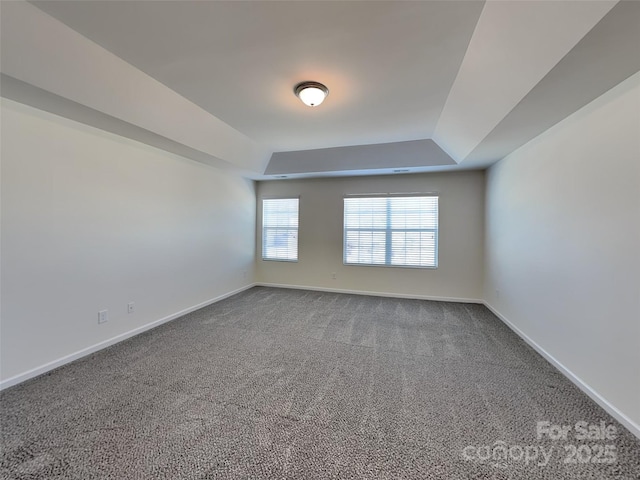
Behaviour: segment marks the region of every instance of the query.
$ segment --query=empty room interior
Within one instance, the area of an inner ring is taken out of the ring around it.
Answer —
[[[640,1],[67,1],[1,0],[0,477],[4,479],[640,479]]]

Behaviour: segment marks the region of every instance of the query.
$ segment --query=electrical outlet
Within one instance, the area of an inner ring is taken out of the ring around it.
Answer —
[[[498,289],[495,290],[496,299],[499,299],[500,297],[500,290]]]
[[[133,302],[131,302],[127,304],[127,310],[129,314],[134,313],[135,309],[135,303]]]
[[[331,278],[335,280],[337,277],[336,272],[332,272],[331,274]]]
[[[108,310],[102,310],[98,312],[98,322],[99,324],[104,323],[108,321]]]

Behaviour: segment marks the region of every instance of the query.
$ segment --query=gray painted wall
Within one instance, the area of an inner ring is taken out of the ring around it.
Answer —
[[[640,430],[640,255],[640,142],[640,77],[638,73],[507,157],[489,170],[487,182],[487,199],[485,300],[588,390],[635,426],[636,436]]]
[[[257,228],[257,281],[264,283],[382,293],[398,295],[478,300],[482,298],[484,222],[484,173],[480,171],[327,179],[313,179],[258,182],[258,227],[261,219],[261,199],[267,197],[300,196],[299,259],[297,263],[261,261],[261,230]],[[440,198],[439,268],[431,269],[343,265],[343,197],[347,194],[380,193],[398,193],[402,192],[438,193]],[[337,278],[331,278],[334,271]]]
[[[248,285],[253,277],[255,226],[255,194],[253,182],[133,141],[4,99],[2,103],[2,146],[1,343],[0,372],[2,381],[47,369],[64,359],[159,320]],[[98,310],[109,309],[109,322],[98,325]],[[135,302],[135,313],[127,314],[127,303]]]

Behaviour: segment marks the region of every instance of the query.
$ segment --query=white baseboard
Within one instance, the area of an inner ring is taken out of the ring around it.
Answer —
[[[575,385],[593,400],[620,423],[626,427],[636,437],[640,438],[640,426],[613,405],[602,396],[549,353],[510,321],[489,303],[484,301],[484,305],[521,338],[548,361]]]
[[[333,293],[353,294],[357,295],[374,296],[410,299],[466,303],[473,303],[482,304],[485,302],[480,299],[453,297],[447,297],[429,296],[413,294],[406,294],[382,292],[353,290],[312,286],[307,286],[269,283],[257,282],[256,286],[270,287],[292,289],[317,291]]]
[[[221,295],[152,322],[91,346],[83,349],[72,354],[68,355],[7,379],[0,382],[0,390],[8,388],[88,355],[132,337],[199,309],[217,302],[255,286],[253,283],[230,292]]]

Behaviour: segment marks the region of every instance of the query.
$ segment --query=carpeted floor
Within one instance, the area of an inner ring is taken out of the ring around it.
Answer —
[[[254,288],[1,393],[2,425],[0,479],[345,479],[640,479],[640,442],[519,339],[483,306],[263,288]],[[559,425],[571,427],[566,439],[537,438],[537,422],[557,434]],[[577,439],[576,422],[584,422],[595,437],[607,425],[610,438]]]

